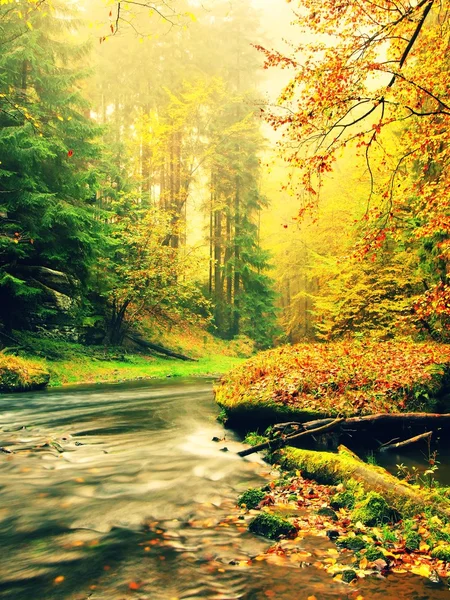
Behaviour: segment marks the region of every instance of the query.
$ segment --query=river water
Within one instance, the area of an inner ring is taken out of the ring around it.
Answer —
[[[212,381],[186,379],[74,388],[16,395],[3,395],[0,399],[0,445],[15,452],[0,454],[0,598],[7,600],[121,600],[132,598],[139,600],[224,600],[309,599],[384,599],[438,600],[450,597],[448,590],[419,577],[399,575],[383,579],[367,578],[352,587],[334,580],[314,564],[332,547],[326,538],[304,538],[305,561],[290,565],[254,560],[270,543],[249,533],[237,520],[236,497],[249,487],[263,485],[271,478],[270,467],[257,458],[241,459],[234,454],[240,442],[216,422],[217,409],[212,398]],[[212,437],[227,438],[217,443]]]

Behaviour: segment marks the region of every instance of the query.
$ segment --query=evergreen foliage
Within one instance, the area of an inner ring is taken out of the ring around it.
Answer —
[[[69,277],[74,293],[78,283],[86,284],[99,239],[100,227],[94,216],[92,205],[96,189],[96,174],[94,164],[99,151],[94,140],[99,130],[89,118],[89,108],[82,96],[80,88],[83,73],[74,66],[77,57],[82,58],[88,48],[63,41],[75,25],[73,17],[59,7],[46,11],[35,9],[29,14],[29,3],[23,0],[15,4],[16,10],[9,10],[8,6],[0,8],[0,36],[3,41],[0,60],[0,319],[9,327],[20,327],[29,313],[37,310],[41,315],[49,292],[47,286],[39,280],[37,266],[63,272]]]

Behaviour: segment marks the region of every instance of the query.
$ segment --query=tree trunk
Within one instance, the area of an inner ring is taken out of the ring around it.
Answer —
[[[175,358],[185,361],[197,362],[197,360],[182,354],[173,351],[165,347],[148,341],[143,339],[136,335],[128,334],[125,336],[136,344],[144,348],[148,349],[153,350],[161,354]]]
[[[450,504],[445,499],[440,501],[426,491],[418,490],[394,477],[383,468],[367,464],[351,456],[345,447],[340,447],[338,454],[299,449],[289,447],[280,452],[278,459],[283,467],[290,469],[300,469],[304,477],[313,479],[323,484],[335,484],[352,479],[362,483],[366,491],[375,491],[381,494],[391,506],[404,515],[421,513],[426,509],[450,519]]]

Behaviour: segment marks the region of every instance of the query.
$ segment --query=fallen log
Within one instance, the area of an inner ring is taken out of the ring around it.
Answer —
[[[320,452],[289,447],[280,451],[277,461],[281,466],[290,470],[299,469],[302,473],[303,477],[311,479],[323,484],[332,485],[347,481],[351,479],[361,483],[366,491],[375,491],[381,494],[389,504],[403,515],[413,515],[428,509],[435,514],[450,519],[450,501],[444,497],[426,490],[419,490],[398,479],[381,467],[367,464],[351,455],[345,447],[340,447],[340,453]]]
[[[413,443],[420,441],[424,439],[430,439],[433,433],[434,432],[430,431],[418,435],[403,441],[391,444],[384,445],[379,448],[379,452],[384,452],[404,447]]]
[[[425,413],[417,412],[415,413],[396,413],[390,414],[386,413],[349,417],[342,420],[342,427],[348,426],[361,428],[372,425],[382,426],[409,422],[420,425],[445,425],[450,426],[450,413]],[[331,422],[335,418],[329,417],[327,418],[319,419],[312,421],[304,422],[292,421],[284,423],[279,423],[273,426],[273,430],[282,430],[291,427],[299,427],[303,429],[308,429],[317,427]]]
[[[242,457],[247,456],[262,450],[268,449],[272,450],[279,449],[305,436],[312,436],[315,434],[320,434],[327,433],[340,425],[344,419],[340,418],[336,418],[330,423],[311,429],[310,429],[284,437],[279,437],[241,451],[236,454]]]
[[[149,349],[164,355],[179,359],[184,361],[199,362],[195,359],[179,353],[177,353],[163,346],[145,340],[138,336],[134,334],[128,334],[125,336],[139,346],[144,348]]]

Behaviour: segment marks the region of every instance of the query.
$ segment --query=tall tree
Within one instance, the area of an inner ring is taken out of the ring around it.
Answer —
[[[39,10],[40,3],[35,3],[32,10],[26,0],[0,6],[0,37],[3,43],[0,58],[0,247],[0,319],[9,327],[24,321],[26,309],[45,310],[44,301],[49,289],[39,278],[42,268],[64,272],[75,287],[86,282],[100,233],[100,224],[94,218],[92,207],[96,189],[96,174],[93,165],[99,153],[94,139],[99,131],[89,118],[89,108],[81,94],[80,83],[84,74],[75,66],[88,49],[84,46],[67,41],[75,25],[74,17],[61,6],[53,4],[53,9]]]
[[[430,286],[428,281],[420,305],[425,320],[427,301],[440,306],[441,319],[450,313],[448,271],[449,250],[448,235],[449,225],[448,197],[450,192],[448,126],[450,117],[449,78],[446,50],[450,31],[449,6],[447,1],[419,0],[402,4],[389,0],[377,3],[349,0],[339,3],[329,0],[318,5],[310,0],[303,0],[296,20],[307,41],[297,46],[291,55],[263,49],[268,65],[292,68],[293,77],[280,96],[280,110],[268,118],[275,127],[285,129],[288,142],[285,146],[286,159],[304,172],[300,187],[307,192],[302,211],[316,204],[321,183],[332,169],[341,150],[351,146],[365,156],[369,177],[367,224],[360,247],[361,254],[368,255],[382,245],[386,235],[401,236],[405,230],[414,238],[435,247],[442,265],[440,278]],[[389,147],[393,132],[398,132],[401,127],[402,135],[395,148]],[[381,159],[375,150],[381,146],[386,151]],[[409,214],[409,225],[404,228],[404,217]],[[426,176],[431,168],[434,172],[434,178]]]

